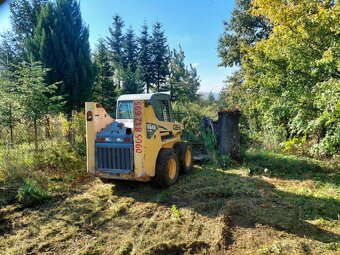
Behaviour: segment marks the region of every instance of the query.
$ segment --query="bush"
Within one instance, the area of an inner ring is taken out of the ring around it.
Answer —
[[[36,180],[26,179],[25,179],[23,183],[18,190],[16,198],[19,203],[27,207],[33,206],[42,202],[50,197],[49,193],[42,188],[38,183]]]
[[[205,135],[205,131],[203,125],[203,117],[206,116],[216,120],[217,116],[218,110],[216,105],[205,106],[195,103],[174,103],[173,106],[174,110],[175,120],[183,124],[185,128],[183,135],[183,139],[194,141],[192,140],[200,141],[202,140],[204,135]]]

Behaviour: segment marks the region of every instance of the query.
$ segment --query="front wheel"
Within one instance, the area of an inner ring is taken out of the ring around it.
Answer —
[[[177,153],[178,161],[179,161],[180,171],[183,174],[185,174],[191,171],[193,164],[193,155],[192,148],[188,143],[184,142],[180,142],[176,144],[174,148]]]
[[[156,169],[155,176],[153,180],[156,185],[159,186],[163,187],[167,187],[175,183],[178,177],[179,172],[178,161],[177,157],[173,150],[171,149],[161,149],[158,155],[156,165]]]

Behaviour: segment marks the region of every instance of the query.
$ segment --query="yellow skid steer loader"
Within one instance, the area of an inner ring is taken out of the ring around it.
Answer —
[[[173,116],[170,99],[170,95],[163,93],[155,93],[153,94],[133,94],[120,96],[117,101],[116,112],[116,119],[111,118],[100,104],[92,102],[85,103],[86,125],[87,165],[87,171],[102,179],[118,179],[142,181],[148,181],[153,180],[157,185],[165,187],[173,184],[177,179],[179,172],[186,173],[190,171],[192,167],[193,158],[192,149],[188,143],[179,141],[183,130],[183,125],[173,120]]]

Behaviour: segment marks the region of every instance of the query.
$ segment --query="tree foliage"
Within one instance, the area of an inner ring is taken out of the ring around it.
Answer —
[[[109,27],[109,30],[110,36],[107,37],[108,44],[112,62],[114,65],[115,69],[119,69],[119,68],[123,67],[123,53],[124,39],[125,39],[123,30],[124,26],[124,22],[121,17],[117,14],[113,17],[113,22],[112,27]]]
[[[17,66],[16,70],[13,74],[15,84],[18,95],[18,102],[20,106],[20,114],[33,125],[35,135],[36,151],[38,148],[38,121],[42,119],[42,117],[49,113],[56,113],[61,105],[61,98],[54,95],[57,88],[57,84],[46,84],[45,80],[48,69],[42,67],[40,62],[26,63],[24,62]]]
[[[142,82],[145,84],[146,91],[147,93],[151,92],[152,81],[153,73],[152,65],[151,40],[149,33],[149,29],[147,23],[142,26],[141,34],[138,40],[139,47],[138,52],[138,67],[141,77]]]
[[[222,60],[221,66],[237,66],[241,65],[241,59],[244,54],[242,50],[242,45],[252,45],[261,40],[268,37],[271,30],[271,26],[268,23],[267,19],[263,15],[255,16],[251,14],[251,10],[252,0],[236,0],[236,6],[232,13],[232,16],[229,22],[225,21],[224,24],[224,32],[219,39],[218,44],[218,53]]]
[[[10,135],[10,143],[12,144],[14,143],[13,132],[15,126],[20,119],[20,106],[18,102],[19,96],[18,90],[14,81],[13,77],[13,73],[6,69],[2,69],[0,77],[0,99],[1,97],[0,104],[0,128],[8,128]]]
[[[170,90],[166,83],[166,78],[169,74],[169,58],[170,60],[169,52],[169,48],[167,43],[167,39],[164,34],[164,31],[160,22],[154,24],[152,33],[151,44],[151,51],[152,57],[151,61],[152,65],[153,75],[154,90],[158,92]]]
[[[308,137],[302,141],[311,143],[309,152],[314,155],[334,155],[340,151],[339,134],[339,86],[340,46],[339,27],[339,5],[331,1],[302,0],[298,2],[294,1],[274,1],[254,0],[250,14],[255,18],[264,18],[271,29],[269,36],[250,44],[241,44],[241,50],[243,54],[241,62],[244,82],[235,84],[227,89],[228,101],[239,105],[248,116],[252,128],[256,131],[266,132],[276,139],[276,143],[283,142],[295,138]],[[223,55],[227,64],[230,56]]]
[[[38,17],[38,21],[34,30],[34,34],[27,44],[32,57],[36,61],[41,61],[45,67],[52,69],[47,78],[49,83],[62,82],[58,93],[66,99],[65,111],[69,113],[73,110],[81,109],[84,103],[89,97],[91,93],[93,81],[93,69],[90,55],[89,34],[88,28],[84,24],[81,16],[79,3],[75,0],[58,0],[55,4],[49,3],[43,8]]]
[[[110,112],[114,111],[114,103],[116,99],[117,95],[117,90],[115,84],[113,80],[113,67],[110,60],[110,54],[103,39],[100,39],[97,46],[95,51],[93,61],[94,59],[95,78],[92,99],[93,101],[101,103],[109,113]]]
[[[48,69],[42,67],[40,62],[33,62],[31,63],[23,62],[16,66],[15,67],[15,71],[4,70],[1,74],[0,79],[0,94],[2,99],[0,103],[0,117],[2,126],[10,130],[11,143],[13,143],[13,129],[18,122],[23,119],[29,122],[27,128],[34,127],[35,133],[35,140],[37,144],[37,123],[47,114],[58,112],[59,108],[63,105],[62,98],[54,95],[57,88],[57,84],[47,84],[45,80]]]
[[[175,48],[171,53],[169,69],[170,73],[168,81],[170,88],[171,96],[173,101],[188,102],[192,102],[198,99],[198,95],[197,92],[199,88],[200,84],[200,80],[198,76],[196,68],[191,65],[189,67],[185,65],[185,55],[183,50],[180,45],[178,52]]]

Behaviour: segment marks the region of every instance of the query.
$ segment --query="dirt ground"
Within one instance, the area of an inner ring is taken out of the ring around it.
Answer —
[[[177,183],[168,189],[164,190],[156,188],[149,183],[119,182],[104,184],[99,179],[89,178],[67,195],[56,197],[41,205],[31,208],[22,208],[17,205],[11,205],[0,209],[0,254],[125,254],[340,254],[340,199],[339,183],[323,182],[304,172],[303,178],[285,178],[276,174],[251,175],[248,167],[236,167],[225,170],[213,165],[207,166],[196,166],[190,174],[180,177]],[[333,180],[328,173],[321,173],[329,180]]]

